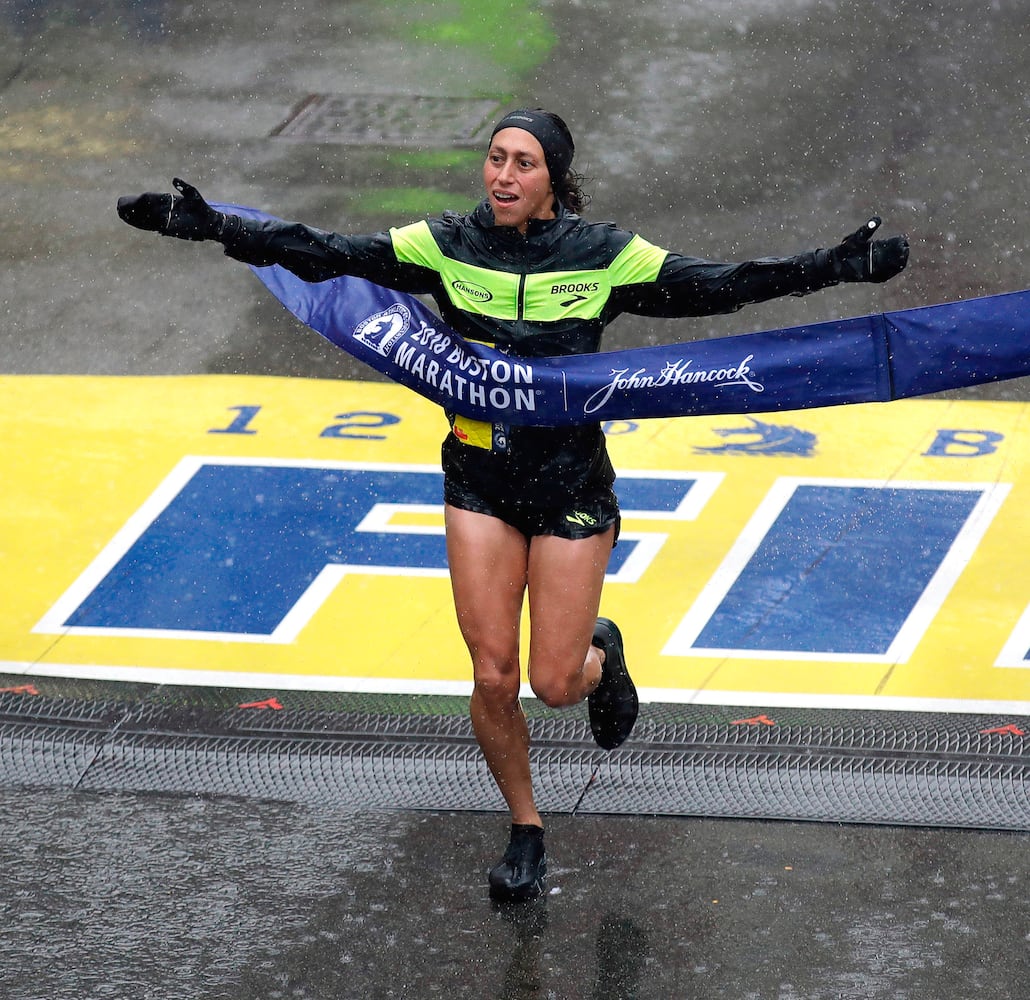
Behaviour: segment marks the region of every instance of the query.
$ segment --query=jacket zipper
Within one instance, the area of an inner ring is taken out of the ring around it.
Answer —
[[[525,298],[526,273],[521,273],[519,280],[517,299],[517,332],[520,338],[525,336],[525,322],[524,318],[525,312]]]

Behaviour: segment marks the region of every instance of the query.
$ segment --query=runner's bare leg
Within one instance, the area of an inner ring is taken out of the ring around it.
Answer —
[[[474,682],[470,711],[473,728],[484,758],[510,810],[513,823],[543,826],[534,800],[529,758],[529,732],[520,701],[519,631],[523,599],[528,579],[528,541],[519,531],[496,518],[447,505],[445,509],[448,558],[457,622],[472,658]]]
[[[543,826],[534,801],[529,756],[529,732],[519,699],[519,627],[525,589],[529,588],[531,632],[529,674],[534,693],[551,708],[572,705],[584,699],[599,684],[603,654],[590,644],[615,529],[585,539],[571,540],[545,535],[530,540],[499,519],[447,506],[445,513],[452,587],[460,629],[472,656],[475,685],[470,707],[473,727],[486,762],[516,822]]]

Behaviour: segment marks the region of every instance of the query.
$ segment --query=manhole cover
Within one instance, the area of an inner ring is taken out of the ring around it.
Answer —
[[[458,98],[385,95],[314,95],[307,97],[296,106],[288,118],[272,132],[272,136],[304,141],[356,145],[380,145],[438,147],[471,146],[479,144],[478,132],[499,112],[500,104],[497,100]]]

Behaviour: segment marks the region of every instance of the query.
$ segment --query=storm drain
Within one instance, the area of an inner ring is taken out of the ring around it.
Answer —
[[[353,145],[383,145],[430,148],[476,146],[481,142],[480,132],[497,114],[501,106],[497,100],[468,98],[397,95],[351,95],[311,94],[298,103],[287,118],[271,134],[275,137],[311,142]]]
[[[974,715],[739,708],[645,704],[632,740],[611,754],[596,749],[582,707],[558,713],[528,702],[538,802],[549,813],[706,816],[1022,830],[1030,830],[1030,726],[1023,720]],[[281,694],[157,686],[119,695],[118,685],[98,685],[92,696],[82,681],[39,680],[0,694],[0,782],[97,790],[246,796],[354,808],[501,811],[504,806],[483,763],[468,722],[464,698],[290,692]]]

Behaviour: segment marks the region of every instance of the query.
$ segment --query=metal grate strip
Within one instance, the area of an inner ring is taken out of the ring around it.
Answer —
[[[1030,830],[1030,760],[1023,728],[987,716],[792,710],[782,722],[748,708],[646,704],[632,741],[614,754],[601,753],[592,742],[584,708],[556,713],[531,703],[534,769],[541,807],[552,813],[695,815]],[[481,759],[461,699],[426,700],[399,696],[281,694],[294,708],[244,709],[241,704],[281,704],[267,693],[161,688],[130,692],[119,702],[108,684],[91,703],[80,687],[63,699],[58,682],[39,680],[37,695],[0,694],[0,780],[16,784],[67,785],[89,789],[237,795],[360,807],[455,810],[500,810],[504,806]]]
[[[433,148],[474,146],[480,143],[479,132],[500,109],[499,101],[492,99],[399,95],[356,95],[310,94],[297,104],[286,119],[273,130],[272,137],[309,142],[354,145],[380,145]]]

